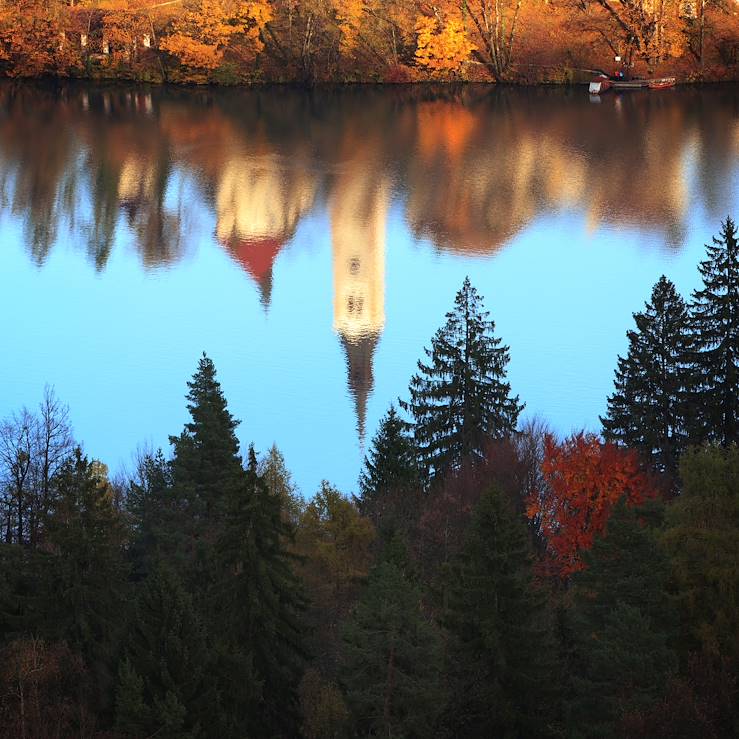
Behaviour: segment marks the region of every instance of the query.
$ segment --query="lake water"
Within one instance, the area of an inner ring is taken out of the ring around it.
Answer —
[[[37,403],[47,382],[70,407],[73,424],[88,453],[117,470],[140,445],[164,446],[186,421],[185,388],[203,349],[214,359],[243,443],[253,441],[260,452],[276,441],[304,494],[312,494],[325,476],[346,492],[354,491],[364,450],[390,402],[406,394],[408,379],[467,274],[481,293],[504,341],[511,346],[510,381],[531,415],[542,415],[559,432],[599,427],[618,354],[626,348],[625,332],[661,274],[669,276],[686,296],[698,285],[697,263],[727,213],[739,218],[739,88],[727,86],[589,97],[584,89],[425,88],[231,91],[32,85],[0,84],[0,416]]]

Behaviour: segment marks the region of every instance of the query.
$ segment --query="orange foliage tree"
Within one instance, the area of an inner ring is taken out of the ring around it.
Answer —
[[[358,45],[360,30],[365,10],[364,5],[364,0],[334,0],[334,4],[336,9],[336,21],[339,27],[340,33],[340,48],[342,52],[346,54],[354,51]]]
[[[262,51],[264,47],[261,35],[264,27],[272,18],[272,5],[265,0],[257,0],[253,2],[239,2],[235,0],[197,0],[184,15],[175,22],[173,32],[160,41],[160,48],[176,57],[187,71],[184,78],[188,81],[203,82],[207,80],[208,74],[219,67],[229,46],[238,40],[242,57],[247,56],[253,61]]]
[[[143,42],[143,38],[150,31],[150,21],[143,15],[132,10],[123,9],[106,12],[103,23],[103,36],[109,44],[112,55],[115,60],[131,62],[135,60],[139,44]]]
[[[547,574],[564,579],[584,568],[580,554],[591,548],[596,537],[604,533],[612,510],[617,502],[625,497],[629,505],[638,505],[658,495],[656,487],[644,471],[637,454],[633,451],[608,443],[603,443],[597,435],[580,432],[558,443],[550,433],[545,438],[542,468],[543,488],[532,492],[527,504],[527,516],[536,522],[546,545],[544,565]]]
[[[468,36],[462,15],[452,9],[445,13],[440,11],[430,16],[420,14],[416,23],[417,46],[415,55],[417,63],[428,71],[431,76],[439,78],[458,78],[463,76],[465,64],[469,61],[470,55],[476,48]]]
[[[11,0],[0,4],[0,62],[5,62],[9,76],[26,77],[36,76],[52,72],[63,75],[68,73],[70,67],[79,61],[79,54],[75,54],[72,46],[66,37],[68,14],[66,4],[57,1],[41,0]]]

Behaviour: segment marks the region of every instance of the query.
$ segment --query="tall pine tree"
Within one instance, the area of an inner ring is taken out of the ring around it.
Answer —
[[[530,549],[525,521],[515,513],[513,504],[497,488],[490,488],[481,498],[473,516],[463,551],[450,570],[451,587],[446,623],[452,636],[450,647],[450,667],[454,690],[449,719],[450,728],[456,735],[470,737],[541,737],[553,734],[558,718],[557,697],[555,693],[557,662],[552,626],[546,613],[544,595],[533,584]]]
[[[419,493],[421,486],[420,473],[416,448],[407,424],[391,405],[383,419],[373,439],[372,446],[365,460],[360,480],[359,508],[362,514],[369,517],[387,541],[397,531],[408,533],[411,523],[418,514]]]
[[[58,478],[58,493],[47,521],[48,543],[53,554],[51,586],[47,592],[47,632],[54,640],[67,642],[71,648],[82,656],[96,680],[98,705],[105,711],[113,689],[112,662],[125,621],[127,584],[123,552],[125,532],[120,512],[115,508],[111,486],[77,448],[72,458],[64,464]]]
[[[446,323],[431,340],[431,349],[424,350],[429,359],[428,363],[418,362],[419,372],[412,377],[409,389],[411,400],[401,403],[402,408],[410,412],[415,422],[414,433],[423,467],[434,476],[458,468],[469,455],[481,456],[486,440],[504,438],[512,434],[523,406],[510,393],[510,385],[505,379],[510,350],[494,335],[495,325],[484,308],[481,297],[467,277],[456,296],[454,309],[446,315]]]
[[[179,528],[177,535],[180,541],[178,556],[186,571],[185,582],[190,587],[213,578],[214,558],[214,546],[223,528],[229,499],[243,488],[244,472],[235,430],[239,423],[228,410],[227,402],[217,378],[214,362],[203,353],[193,378],[188,383],[187,406],[191,419],[179,436],[169,438],[174,450],[171,464],[173,505]]]
[[[715,445],[690,450],[681,460],[680,473],[683,484],[682,494],[669,506],[664,542],[672,564],[672,584],[685,629],[681,643],[689,648],[702,651],[711,658],[724,658],[732,661],[735,675],[739,680],[739,446],[724,449]]]
[[[210,664],[204,631],[191,599],[175,574],[158,564],[141,586],[126,642],[125,656],[119,667],[119,680],[116,697],[116,724],[118,729],[135,736],[156,736],[165,739],[207,737],[215,711],[215,692],[208,671]]]
[[[179,437],[173,437],[172,483],[178,515],[185,533],[185,582],[213,640],[215,680],[220,700],[217,721],[208,729],[224,737],[293,736],[298,719],[297,689],[303,665],[302,627],[300,615],[304,605],[301,586],[293,572],[289,547],[292,531],[283,496],[270,491],[264,479],[258,474],[256,455],[250,447],[246,470],[243,465],[235,432],[238,423],[229,412],[212,360],[203,355],[192,381],[188,383],[188,409],[192,419]]]
[[[293,570],[293,558],[287,550],[294,533],[282,510],[282,499],[270,492],[263,478],[258,475],[255,451],[250,447],[248,468],[242,476],[241,484],[230,492],[227,502],[225,525],[217,543],[217,571],[208,601],[212,627],[220,659],[220,687],[224,724],[219,730],[223,737],[260,736],[294,736],[299,722],[299,705],[297,691],[305,660],[302,620],[305,603],[301,585]]]
[[[615,378],[615,393],[609,397],[607,416],[601,419],[606,440],[621,443],[629,447],[638,449],[660,470],[674,470],[677,458],[686,444],[686,414],[688,410],[685,395],[686,376],[690,344],[688,308],[672,282],[663,275],[653,288],[650,301],[645,304],[645,311],[633,314],[637,329],[627,331],[629,346],[626,358],[619,357]]]
[[[435,721],[444,707],[443,670],[443,656],[440,634],[421,609],[421,592],[412,575],[404,546],[397,536],[389,544],[380,563],[371,574],[365,591],[344,629],[344,659],[342,669],[342,680],[359,736],[405,737],[409,739],[435,736]]]
[[[649,710],[662,694],[668,679],[677,669],[676,657],[672,647],[676,634],[676,622],[666,590],[669,574],[668,563],[658,544],[656,531],[648,521],[658,524],[662,516],[660,503],[651,503],[641,509],[629,508],[623,499],[612,513],[606,532],[583,557],[586,567],[574,576],[574,604],[567,620],[567,629],[570,633],[569,673],[568,730],[573,737],[601,737],[618,735],[624,721],[629,715]]]
[[[694,292],[691,308],[691,326],[697,351],[693,378],[696,388],[691,402],[699,413],[698,425],[693,434],[696,441],[711,440],[726,446],[739,441],[739,248],[736,224],[728,216],[721,229],[720,237],[714,237],[712,245],[707,245],[707,259],[700,263],[699,269],[704,283],[703,288]]]
[[[192,380],[188,381],[187,408],[191,418],[179,436],[169,438],[173,448],[172,472],[174,485],[181,488],[186,498],[190,516],[197,518],[205,530],[218,525],[223,515],[228,491],[239,485],[242,473],[242,462],[239,452],[239,444],[235,431],[239,423],[228,410],[227,402],[217,379],[215,365],[204,353]]]

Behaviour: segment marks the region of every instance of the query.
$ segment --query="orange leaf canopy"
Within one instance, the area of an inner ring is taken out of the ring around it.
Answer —
[[[658,492],[635,452],[613,444],[603,442],[594,434],[578,433],[559,443],[551,434],[546,437],[542,472],[545,483],[542,490],[536,491],[528,501],[527,514],[531,519],[537,519],[547,545],[546,570],[549,574],[565,579],[584,567],[580,553],[591,548],[596,538],[605,532],[608,520],[615,504],[624,496],[629,505],[640,505],[648,499],[657,497]]]

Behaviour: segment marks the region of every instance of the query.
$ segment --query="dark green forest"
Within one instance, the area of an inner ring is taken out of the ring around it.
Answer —
[[[634,319],[625,356],[619,357],[600,435],[583,431],[559,439],[542,419],[521,420],[524,404],[507,382],[508,348],[468,278],[419,362],[405,398],[389,406],[369,448],[355,495],[345,495],[327,482],[308,500],[297,493],[280,450],[242,449],[213,361],[204,353],[186,387],[189,421],[164,450],[138,453],[130,472],[110,478],[104,463],[87,458],[72,434],[67,407],[48,389],[37,409],[22,409],[0,423],[0,736],[16,738],[286,738],[557,737],[714,738],[739,736],[739,248],[735,223],[727,217],[699,266],[703,286],[685,299],[664,275]]]

